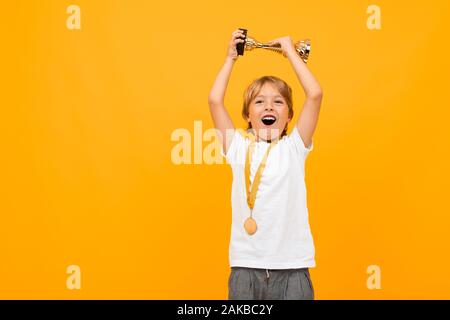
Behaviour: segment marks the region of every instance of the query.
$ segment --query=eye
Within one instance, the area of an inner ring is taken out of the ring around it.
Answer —
[[[279,100],[277,101],[275,102],[277,103],[283,103],[283,101]]]
[[[262,102],[263,101],[259,100],[255,102],[257,104]]]

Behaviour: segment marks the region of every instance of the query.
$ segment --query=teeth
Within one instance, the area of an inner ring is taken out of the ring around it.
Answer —
[[[276,117],[271,115],[267,115],[265,116],[260,120],[264,123],[264,124],[268,126],[273,125],[276,121]]]

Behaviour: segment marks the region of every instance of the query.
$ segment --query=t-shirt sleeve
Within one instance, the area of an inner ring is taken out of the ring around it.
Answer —
[[[235,128],[230,136],[232,140],[231,141],[228,147],[228,149],[226,153],[224,151],[222,145],[221,148],[221,154],[226,158],[227,162],[227,163],[231,164],[237,161],[237,158],[238,150],[240,150],[243,145],[245,141],[245,139],[240,132],[236,129]]]
[[[308,149],[305,145],[299,133],[298,129],[299,128],[295,125],[292,131],[289,135],[289,138],[291,142],[292,147],[293,147],[298,155],[304,158],[313,150],[313,141],[312,141],[310,146]]]

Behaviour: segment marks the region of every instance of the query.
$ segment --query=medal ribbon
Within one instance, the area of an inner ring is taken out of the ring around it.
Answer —
[[[268,155],[271,149],[278,141],[278,139],[272,141],[267,149],[261,162],[256,173],[250,191],[250,167],[252,156],[254,151],[255,143],[255,136],[250,133],[245,135],[250,138],[251,141],[248,148],[246,156],[245,171],[245,176],[247,196],[247,201],[248,205],[251,210],[250,218],[252,215],[252,210],[254,206],[257,191],[263,171],[264,171]]]

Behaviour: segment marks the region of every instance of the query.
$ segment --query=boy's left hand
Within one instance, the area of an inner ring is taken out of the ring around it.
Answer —
[[[277,46],[281,47],[284,58],[285,57],[290,53],[294,52],[295,54],[296,50],[292,40],[290,36],[286,36],[284,37],[278,38],[268,42],[269,45],[273,46]]]

